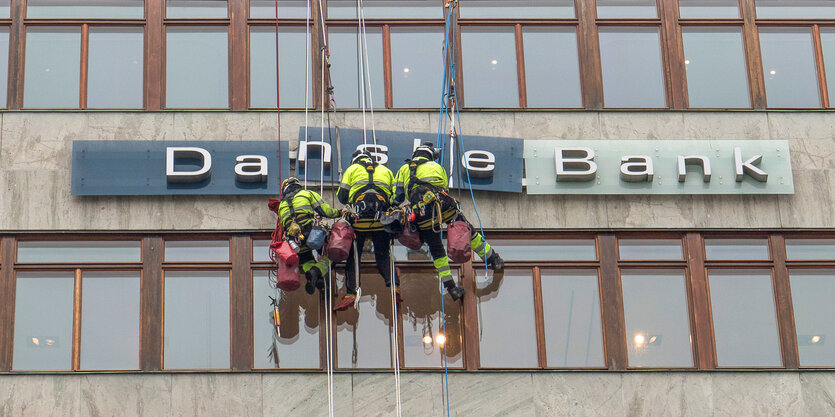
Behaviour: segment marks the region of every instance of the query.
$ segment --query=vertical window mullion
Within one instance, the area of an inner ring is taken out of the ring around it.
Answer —
[[[77,268],[74,275],[73,318],[72,345],[72,370],[77,372],[80,368],[80,349],[81,329],[82,285],[82,270]]]
[[[246,110],[248,106],[248,73],[247,56],[249,48],[247,19],[249,0],[228,0],[228,14],[230,18],[230,30],[228,46],[229,64],[229,84],[228,82],[230,104],[232,110]]]
[[[618,267],[617,242],[614,234],[600,234],[598,238],[599,257],[600,261],[601,303],[603,314],[604,335],[608,370],[623,370],[627,368],[627,356],[626,335],[622,292],[620,284],[620,276]]]
[[[821,93],[822,105],[825,108],[830,107],[829,100],[825,66],[823,54],[822,43],[820,32],[820,26],[816,24],[817,25],[813,25],[813,34],[812,32],[816,60],[816,64],[818,76],[818,82]]]
[[[740,0],[742,15],[744,21],[743,30],[743,35],[750,87],[751,102],[753,109],[764,109],[766,106],[765,83],[758,29],[755,20],[755,0]]]
[[[537,349],[538,357],[538,364],[540,368],[545,368],[548,366],[547,361],[547,355],[545,331],[544,320],[544,315],[541,274],[541,268],[537,266],[533,268],[533,278],[534,304],[536,328]]]
[[[686,85],[684,71],[684,62],[680,28],[678,20],[678,0],[666,0],[659,2],[660,13],[662,25],[662,47],[664,51],[662,58],[667,69],[666,91],[668,92],[667,104],[672,109],[684,109],[686,105]]]
[[[81,38],[80,75],[80,109],[87,109],[87,95],[89,55],[89,25],[85,23],[82,26]]]
[[[250,262],[252,251],[252,239],[247,235],[235,236],[231,238],[231,257],[232,267],[230,279],[231,332],[232,336],[230,349],[231,353],[231,369],[237,371],[248,371],[252,369],[253,359],[253,318],[250,304],[253,299],[252,276]]]
[[[794,318],[788,269],[786,263],[786,249],[784,237],[780,234],[773,234],[770,239],[771,243],[772,258],[774,262],[774,289],[778,323],[782,348],[784,366],[788,369],[798,369],[799,363],[796,329]]]
[[[2,260],[0,271],[0,372],[5,372],[11,370],[14,334],[14,318],[16,294],[16,284],[14,272],[15,248],[15,239],[12,237],[2,237],[0,240],[0,260]]]
[[[712,325],[705,269],[704,252],[700,233],[687,233],[685,238],[687,259],[689,274],[690,293],[692,308],[693,333],[695,338],[696,358],[696,365],[700,370],[715,369],[715,360]]]
[[[162,369],[162,342],[163,322],[162,277],[163,241],[160,236],[145,236],[142,241],[142,264],[140,306],[141,325],[140,346],[140,367],[142,371],[158,371]]]
[[[518,90],[519,94],[519,108],[527,108],[527,99],[526,80],[524,56],[524,49],[522,28],[521,24],[515,24],[515,31],[516,52],[517,68]]]
[[[145,42],[144,95],[144,106],[146,110],[161,110],[164,102],[165,82],[164,76],[165,68],[165,36],[163,22],[165,7],[165,0],[145,0],[146,8]]]
[[[383,61],[384,70],[383,68],[385,95],[385,108],[393,108],[392,75],[391,50],[390,25],[386,24],[382,28]]]

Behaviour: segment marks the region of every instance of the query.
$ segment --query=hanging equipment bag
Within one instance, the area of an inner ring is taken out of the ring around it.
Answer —
[[[470,244],[472,234],[469,225],[464,221],[459,220],[450,225],[447,231],[448,248],[447,252],[450,259],[455,263],[465,263],[471,260],[471,254],[472,250]]]
[[[327,233],[322,225],[314,225],[309,233],[309,234],[305,243],[306,246],[313,250],[319,251],[322,249]]]
[[[406,247],[412,250],[418,250],[422,247],[422,243],[418,232],[416,229],[412,230],[417,226],[413,223],[406,222],[403,227],[403,231],[397,239],[402,244]]]
[[[331,230],[326,249],[326,255],[331,261],[336,263],[345,261],[351,253],[354,232],[353,229],[347,221],[343,219],[340,219],[335,222]]]
[[[279,240],[274,239],[270,245],[270,249],[275,255],[274,260],[280,260],[284,263],[289,265],[293,265],[298,264],[298,254],[294,251],[289,243],[283,239]]]
[[[292,264],[288,264],[279,259],[275,262],[278,264],[276,287],[285,291],[293,291],[299,288],[300,284],[298,265],[297,263]]]

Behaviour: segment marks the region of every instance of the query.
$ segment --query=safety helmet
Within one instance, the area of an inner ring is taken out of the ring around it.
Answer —
[[[413,153],[412,158],[416,158],[420,156],[426,157],[431,160],[437,160],[439,157],[439,151],[435,148],[433,142],[425,142],[416,148]]]
[[[297,189],[301,189],[301,186],[298,179],[294,177],[289,177],[283,181],[281,187],[281,191],[282,195],[287,195],[291,193]]]
[[[367,157],[374,161],[374,159],[368,151],[363,149],[358,149],[353,152],[352,157],[351,163],[357,163],[359,159],[363,157]]]

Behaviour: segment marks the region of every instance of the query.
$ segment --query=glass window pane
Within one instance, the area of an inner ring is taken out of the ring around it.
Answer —
[[[467,107],[519,107],[516,53],[515,32],[513,27],[462,27],[461,32],[461,38],[463,54],[463,72],[465,87],[465,103]]]
[[[421,248],[417,250],[414,250],[407,248],[395,240],[392,254],[396,262],[403,261],[433,261],[429,253],[428,245],[423,244]],[[362,256],[365,257],[366,253]],[[373,262],[373,257],[371,261]]]
[[[766,260],[770,259],[768,241],[765,237],[761,239],[705,239],[706,258],[710,260]]]
[[[400,306],[403,324],[404,363],[406,367],[440,368],[444,366],[442,352],[446,348],[447,367],[463,367],[461,320],[460,302],[453,302],[445,290],[441,293],[441,284],[436,274],[429,270],[404,272],[401,276],[401,292],[404,300]],[[445,316],[445,331],[441,319],[442,309]],[[457,270],[453,270],[454,279],[458,280]],[[444,339],[439,339],[439,335],[444,335]],[[441,298],[444,304],[441,309]]]
[[[110,263],[141,262],[141,241],[18,241],[17,263]]]
[[[72,364],[74,271],[38,272],[21,272],[17,274],[15,310],[13,370],[71,370]]]
[[[227,18],[227,0],[166,0],[166,18]]]
[[[830,19],[835,18],[835,4],[830,0],[756,0],[756,17],[760,19]]]
[[[75,18],[94,19],[98,18],[119,19],[144,19],[144,0],[88,0],[84,1],[74,0],[27,0],[26,18]]]
[[[531,270],[516,270],[506,269],[495,274],[492,270],[485,279],[484,274],[476,274],[476,292],[480,309],[479,324],[481,366],[488,368],[517,368],[538,366],[537,346],[533,297],[533,282]]]
[[[341,369],[362,368],[392,368],[391,336],[390,327],[392,313],[390,289],[385,286],[381,276],[368,270],[362,270],[360,276],[362,293],[360,298],[359,309],[350,308],[345,311],[337,312],[335,316],[337,329],[337,367]],[[338,297],[334,299],[336,303],[345,292],[344,288],[344,274],[338,273]]]
[[[280,19],[289,19],[293,18],[306,19],[308,12],[308,1],[302,0],[278,0],[278,11]],[[275,0],[250,0],[250,18],[276,18]]]
[[[835,366],[835,336],[829,334],[835,334],[835,323],[832,319],[835,315],[835,303],[832,303],[832,296],[835,292],[835,270],[791,270],[790,275],[791,291],[797,334],[797,339],[801,366]]]
[[[108,370],[139,369],[140,317],[140,272],[110,272],[84,272],[82,278],[82,295],[80,368],[87,370]]]
[[[165,241],[165,262],[229,262],[229,240],[218,240],[216,241]]]
[[[319,303],[321,299],[317,296],[311,296],[300,290],[291,292],[278,291],[270,284],[269,271],[253,271],[254,367],[261,369],[280,368],[284,369],[295,368],[320,368]],[[269,297],[278,298],[280,322],[280,333],[278,339],[278,365],[274,362],[272,352],[274,332],[273,317],[273,309]]]
[[[785,239],[787,254],[787,259],[794,260],[822,260],[835,259],[835,239]]]
[[[817,79],[814,49],[812,39],[811,28],[760,28],[759,31],[768,107],[794,108],[813,107],[820,107],[821,103]]]
[[[605,107],[665,107],[666,103],[660,51],[658,28],[600,27],[599,35]]]
[[[679,270],[622,270],[621,275],[629,367],[692,367],[693,363],[689,315],[684,272]]]
[[[501,19],[534,18],[552,19],[567,18],[575,18],[574,0],[515,0],[511,1],[491,0],[469,0],[460,3],[460,18],[497,18]]]
[[[777,321],[772,284],[771,270],[709,270],[709,285],[716,350],[717,365],[724,367],[744,367],[765,366],[776,367],[782,365],[781,352],[777,326]]]
[[[547,357],[548,367],[605,367],[597,270],[541,270],[541,280],[543,303],[543,309]]]
[[[8,62],[9,50],[9,26],[0,27],[0,80],[8,80],[8,70],[9,66]],[[0,108],[6,108],[7,106],[7,83],[0,82]]]
[[[820,31],[821,45],[825,71],[826,80],[835,80],[835,29],[821,26]],[[835,82],[831,81],[827,81],[827,88],[829,97],[835,97]]]
[[[363,14],[366,19],[443,19],[445,10],[442,3],[436,0],[363,0]],[[327,2],[328,18],[333,19],[357,19],[357,2],[353,0],[331,0]]]
[[[441,101],[440,95],[443,82],[443,55],[444,35],[442,28],[405,27],[401,28],[393,27],[391,31],[392,96],[394,107],[438,107]]]
[[[739,18],[739,0],[679,0],[680,17],[684,19],[725,18]]]
[[[280,79],[280,103],[282,108],[291,107],[305,108],[305,90],[306,84],[308,97],[307,106],[311,107],[313,102],[312,87],[312,78],[304,76],[306,67],[303,60],[307,59],[307,68],[311,69],[311,58],[306,40],[305,28],[293,28],[283,27],[279,29]],[[251,107],[268,108],[276,108],[276,92],[275,27],[251,27],[250,32],[250,90],[251,94],[250,103]]]
[[[681,239],[618,239],[619,249],[619,255],[621,260],[683,260]]]
[[[535,240],[527,239],[487,239],[494,250],[500,254],[505,261],[544,260],[596,260],[595,239],[539,239]]]
[[[689,102],[689,107],[713,107],[717,108],[750,107],[750,101],[747,74],[747,65],[745,59],[741,28],[682,27],[682,31]]]
[[[230,315],[229,292],[229,273],[225,271],[166,271],[164,275],[164,369],[225,369],[230,367]]]
[[[227,27],[189,27],[167,27],[166,66],[166,106],[170,108],[228,108],[228,60]]]
[[[10,6],[11,0],[0,0],[0,18],[10,18]]]
[[[80,27],[28,27],[26,33],[24,106],[28,108],[78,108],[80,104],[80,65],[81,31]]]
[[[358,66],[360,59],[357,53],[359,37],[355,28],[330,28],[329,33],[329,49],[331,53],[331,83],[335,88],[335,98],[337,107],[346,108],[362,108],[360,90],[361,81]],[[371,72],[370,79],[371,95],[366,90],[365,107],[385,108],[385,95],[383,69],[382,30],[377,27],[367,27],[367,46],[363,48],[363,60],[365,56],[364,50],[367,49],[368,65],[363,65]],[[363,75],[365,82],[369,85],[369,79]]]
[[[143,76],[144,32],[142,28],[114,28],[93,27],[89,28],[89,43],[87,104],[89,108],[143,108]]]
[[[259,240],[253,240],[253,262],[271,262],[269,251],[269,247],[271,243],[271,240]]]
[[[523,31],[523,42],[525,54],[525,68],[527,91],[527,107],[583,107],[581,92],[576,29],[572,27],[538,27],[524,26]]]
[[[597,18],[657,18],[658,14],[655,0],[597,0]]]

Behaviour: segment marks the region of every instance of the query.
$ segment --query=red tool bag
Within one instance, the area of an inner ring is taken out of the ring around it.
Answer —
[[[283,239],[283,235],[280,218],[277,221],[276,227],[271,236],[272,240],[270,245],[269,254],[271,259],[277,264],[279,259],[288,265],[294,265],[298,263],[298,255],[292,248],[288,242]],[[268,206],[269,206],[270,210],[278,214],[278,208],[281,201],[270,198]]]
[[[276,285],[277,288],[286,291],[293,291],[299,288],[300,282],[298,268],[298,264],[288,264],[277,258],[276,262],[278,266]]]
[[[418,231],[412,229],[415,224],[406,222],[403,227],[403,231],[398,238],[399,242],[406,247],[412,250],[418,250],[422,247],[422,243]]]
[[[452,262],[457,263],[465,263],[471,260],[471,256],[472,250],[470,245],[472,233],[470,228],[467,222],[458,220],[449,226],[447,232],[448,248],[447,253]]]
[[[342,219],[336,221],[332,227],[328,240],[327,239],[326,255],[331,261],[336,263],[346,261],[351,253],[354,234],[353,229],[346,220]]]

